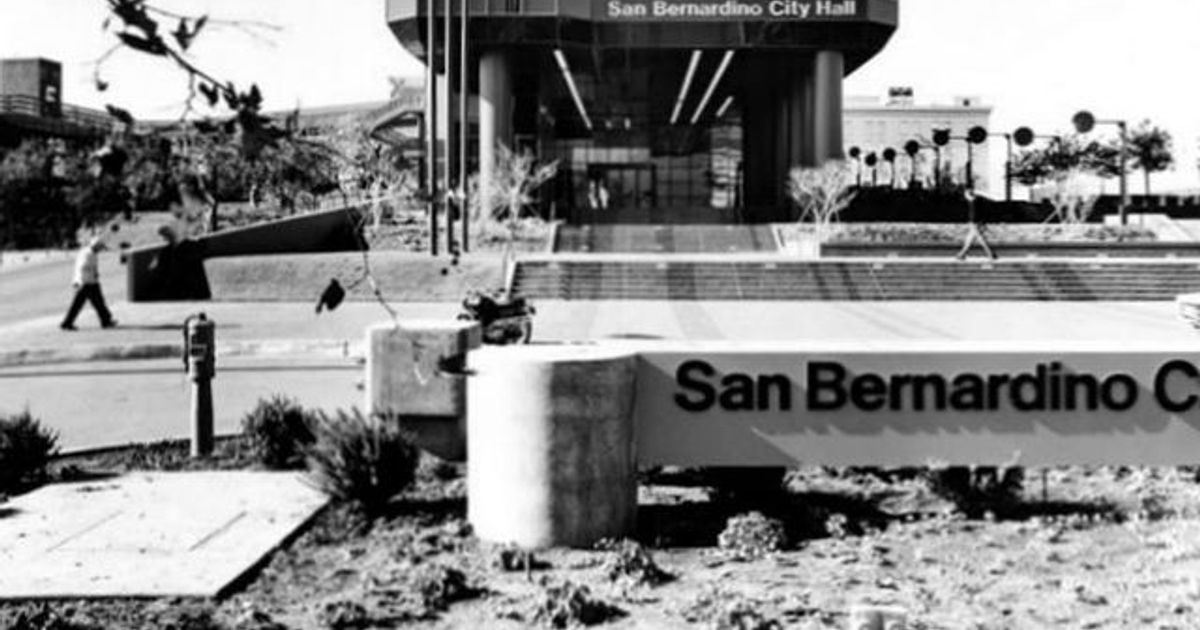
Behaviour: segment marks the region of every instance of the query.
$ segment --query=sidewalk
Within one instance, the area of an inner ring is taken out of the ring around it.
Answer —
[[[260,355],[361,356],[365,330],[370,325],[389,321],[389,314],[377,303],[360,302],[344,303],[332,312],[315,313],[315,304],[270,302],[171,302],[137,303],[117,302],[111,306],[119,326],[111,329],[100,329],[92,311],[86,309],[77,322],[78,331],[59,330],[60,314],[49,315],[0,326],[0,367],[95,360],[182,357],[182,323],[189,316],[202,311],[216,324],[217,356]],[[457,303],[395,303],[400,318],[454,318],[460,309]]]

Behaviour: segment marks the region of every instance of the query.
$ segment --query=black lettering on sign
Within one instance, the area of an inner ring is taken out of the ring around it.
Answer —
[[[692,360],[681,363],[676,372],[676,381],[678,386],[683,389],[696,394],[696,398],[690,397],[685,393],[676,393],[674,397],[675,402],[681,409],[691,412],[700,412],[708,410],[714,403],[716,399],[716,391],[714,387],[702,378],[710,378],[715,375],[715,370],[712,365],[700,360]]]
[[[1138,383],[1128,374],[1117,373],[1106,377],[1101,384],[1101,397],[1104,404],[1108,409],[1116,411],[1124,411],[1133,407],[1136,403],[1138,396]]]
[[[1172,360],[1161,366],[1157,372],[1154,381],[1154,394],[1157,402],[1164,410],[1177,413],[1186,411],[1196,406],[1198,399],[1197,394],[1189,394],[1182,398],[1176,398],[1171,396],[1167,389],[1167,381],[1172,372],[1178,372],[1195,383],[1200,377],[1200,371],[1192,363],[1181,360]]]
[[[733,373],[725,376],[721,379],[722,391],[719,397],[720,407],[727,411],[749,411],[754,409],[754,397],[755,385],[754,380],[751,376],[741,373]]]
[[[839,409],[846,404],[847,394],[844,384],[847,369],[839,363],[814,361],[809,363],[807,367],[806,398],[807,409],[815,411],[830,411]]]

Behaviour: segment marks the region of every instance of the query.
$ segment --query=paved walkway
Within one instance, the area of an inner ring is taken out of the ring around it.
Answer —
[[[534,342],[565,342],[609,338],[656,338],[702,340],[809,340],[842,339],[852,341],[906,340],[973,341],[1001,340],[1144,341],[1194,343],[1200,336],[1179,318],[1173,302],[894,302],[588,301],[535,301]],[[180,357],[182,350],[181,322],[189,315],[203,310],[217,325],[218,358],[235,356],[332,358],[361,357],[366,327],[391,320],[380,304],[366,302],[346,303],[332,313],[315,314],[311,305],[292,303],[118,303],[113,310],[122,325],[102,331],[93,320],[82,320],[78,332],[59,331],[55,315],[0,326],[0,368],[80,361]],[[399,318],[454,318],[460,310],[454,303],[396,303]]]
[[[173,596],[216,597],[316,513],[328,500],[291,473],[238,472],[135,473],[104,480],[49,485],[0,505],[0,600],[21,598],[148,597]]]
[[[188,316],[201,312],[216,323],[217,356],[274,355],[298,355],[333,357],[359,354],[366,327],[372,324],[390,321],[390,315],[377,303],[345,303],[335,311],[316,314],[314,305],[295,303],[166,302],[142,303],[118,302],[110,306],[119,325],[112,329],[100,329],[93,312],[85,311],[77,323],[78,330],[69,332],[58,329],[60,314],[45,315],[0,326],[0,367],[78,361],[124,359],[146,359],[182,356],[182,323]],[[459,311],[458,305],[451,303],[398,303],[394,305],[400,318],[453,318]]]

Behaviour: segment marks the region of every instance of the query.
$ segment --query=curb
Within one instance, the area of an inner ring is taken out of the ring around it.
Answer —
[[[30,348],[0,352],[0,368],[22,367],[49,364],[175,358],[183,358],[183,343],[133,343],[129,344],[77,345],[65,348],[61,347]],[[362,341],[327,339],[323,340],[251,340],[219,343],[216,347],[216,357],[244,357],[263,356],[314,355],[327,358],[360,358],[366,355]]]

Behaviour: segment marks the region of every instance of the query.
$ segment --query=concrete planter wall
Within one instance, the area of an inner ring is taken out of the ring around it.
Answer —
[[[177,247],[176,257],[164,258],[165,246],[157,246],[132,250],[126,256],[126,270],[128,297],[130,301],[185,300],[207,299],[211,298],[203,262],[209,258],[268,254],[354,251],[362,247],[358,229],[362,223],[363,208],[355,207],[311,213],[220,232],[187,241]]]

